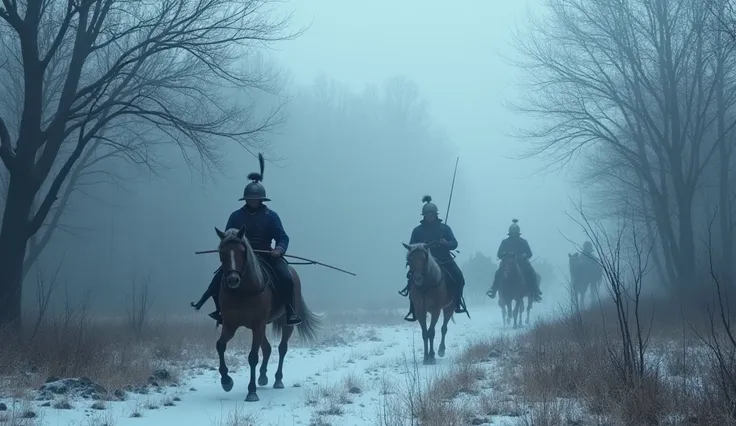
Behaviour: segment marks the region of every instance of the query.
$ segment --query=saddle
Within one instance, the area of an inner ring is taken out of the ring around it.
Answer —
[[[270,264],[265,256],[261,255],[257,255],[258,262],[260,266],[265,279],[265,285],[270,288],[274,294],[278,296],[282,296],[283,288],[280,284],[276,278],[276,274],[274,270]]]

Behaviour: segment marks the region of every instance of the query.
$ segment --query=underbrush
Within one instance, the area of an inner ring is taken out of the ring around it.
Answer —
[[[530,331],[519,337],[517,343],[519,348],[513,361],[515,382],[519,392],[534,402],[547,401],[562,398],[581,402],[587,412],[608,424],[645,425],[671,424],[676,425],[736,425],[732,395],[736,368],[736,353],[725,330],[719,330],[717,324],[695,319],[686,321],[681,312],[676,315],[664,312],[655,317],[652,307],[661,303],[656,301],[638,313],[644,318],[654,318],[649,329],[643,331],[641,348],[634,354],[644,360],[632,375],[622,374],[623,344],[617,333],[619,324],[611,306],[598,306],[583,312],[570,311],[561,317],[537,323]],[[715,355],[714,347],[720,348],[721,355]]]

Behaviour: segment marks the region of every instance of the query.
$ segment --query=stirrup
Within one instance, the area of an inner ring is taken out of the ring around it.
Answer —
[[[293,316],[287,316],[286,324],[290,326],[298,325],[302,323],[302,319],[296,314],[294,312]]]
[[[409,286],[408,286],[403,289],[397,292],[402,296],[404,297],[408,296],[409,292]]]
[[[414,322],[418,320],[413,312],[409,312],[403,319],[409,322]]]

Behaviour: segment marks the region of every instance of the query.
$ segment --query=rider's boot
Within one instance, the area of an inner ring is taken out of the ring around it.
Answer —
[[[533,276],[534,290],[534,301],[539,303],[542,299],[541,300],[542,293],[539,286],[539,280],[537,279],[536,272]]]
[[[398,292],[400,295],[405,297],[408,296],[409,290],[410,288],[410,284],[407,284],[403,289]]]
[[[412,304],[410,300],[410,308],[409,312],[404,318],[406,321],[413,322],[417,320],[415,316],[415,313],[413,303]]]
[[[303,322],[299,315],[297,315],[292,305],[291,304],[287,304],[285,305],[286,315],[286,325],[289,326],[294,326],[299,324]]]
[[[402,296],[407,297],[410,290],[411,282],[411,272],[407,272],[406,279],[407,277],[407,283],[404,289],[400,290],[398,293]]]
[[[460,287],[456,292],[457,304],[454,312],[459,314],[462,313],[466,313],[467,311],[464,305],[463,300],[463,287]]]
[[[497,284],[498,286],[497,280],[494,280],[494,281],[491,288],[486,294],[492,299],[493,299],[496,297],[497,289]]]

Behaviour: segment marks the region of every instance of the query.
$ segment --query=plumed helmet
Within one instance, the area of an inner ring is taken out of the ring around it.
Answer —
[[[239,201],[251,200],[272,201],[266,197],[266,192],[265,187],[260,183],[263,179],[264,169],[265,163],[263,155],[259,153],[258,157],[260,168],[260,173],[253,172],[248,175],[248,179],[252,181],[244,187],[243,196]]]
[[[520,228],[518,224],[518,219],[514,219],[512,220],[512,224],[509,228],[508,231],[508,235],[520,235],[521,233]]]
[[[430,201],[432,201],[432,197],[428,195],[426,195],[421,199],[424,204],[422,208],[422,213],[420,213],[424,216],[429,215],[437,215],[438,217],[438,208],[435,204]]]
[[[593,246],[591,242],[589,241],[585,241],[583,245],[583,253],[585,253],[589,254],[593,252]]]

